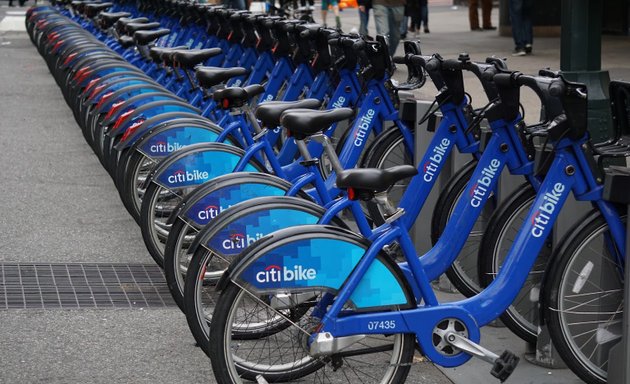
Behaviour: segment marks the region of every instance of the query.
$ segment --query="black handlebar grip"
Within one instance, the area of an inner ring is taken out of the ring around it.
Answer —
[[[559,97],[562,96],[565,92],[565,86],[562,80],[560,78],[558,81],[554,81],[549,87],[549,94],[555,97]]]
[[[352,43],[351,47],[356,50],[364,50],[367,44],[366,43],[364,40],[360,40]],[[350,47],[349,44],[348,47]]]
[[[407,64],[407,58],[403,56],[394,56],[393,58],[393,62],[397,64]]]
[[[434,71],[438,69],[440,65],[440,61],[434,58],[433,58],[427,61],[421,58],[418,58],[422,60],[423,61],[418,61],[420,65],[424,66],[427,71]],[[411,60],[413,61],[417,56],[416,56]]]

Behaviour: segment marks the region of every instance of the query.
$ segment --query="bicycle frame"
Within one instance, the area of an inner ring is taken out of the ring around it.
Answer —
[[[461,365],[472,356],[462,353],[448,357],[436,351],[432,343],[432,329],[442,320],[452,318],[460,320],[468,328],[469,338],[475,342],[479,340],[479,328],[498,317],[513,301],[525,281],[538,253],[544,245],[562,206],[572,190],[578,200],[592,201],[600,210],[608,223],[616,247],[623,254],[625,247],[625,227],[612,204],[602,200],[602,186],[597,183],[580,145],[587,141],[583,139],[578,141],[563,139],[558,144],[555,158],[547,175],[541,185],[533,205],[510,250],[496,279],[482,293],[462,301],[440,305],[430,286],[431,276],[426,271],[422,259],[415,258],[415,249],[408,234],[403,220],[399,219],[385,226],[372,237],[372,244],[336,296],[335,301],[322,319],[320,332],[329,332],[336,337],[360,334],[372,334],[383,333],[383,329],[372,324],[389,324],[388,333],[415,333],[423,351],[433,362],[448,367]],[[379,312],[340,317],[343,305],[347,302],[380,250],[394,240],[398,241],[407,257],[413,278],[408,283],[416,286],[414,290],[420,292],[424,305],[414,309],[391,312]]]

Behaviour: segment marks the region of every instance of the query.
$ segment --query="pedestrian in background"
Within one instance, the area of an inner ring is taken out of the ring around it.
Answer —
[[[469,0],[469,15],[470,27],[472,31],[492,30],[496,30],[496,27],[492,26],[491,19],[491,15],[493,4],[493,0]],[[481,3],[482,13],[482,28],[480,28],[478,13],[478,9],[479,3]]]
[[[411,23],[409,26],[408,31],[414,34],[414,38],[419,34],[423,24],[424,26],[424,32],[429,34],[428,21],[428,0],[408,0],[405,9],[405,15],[411,19]]]
[[[533,35],[532,18],[531,18],[534,5],[532,0],[509,0],[509,11],[513,37],[515,44],[515,48],[512,54],[514,56],[523,56],[532,52]]]
[[[223,0],[223,5],[229,8],[235,9],[242,10],[246,9],[246,5],[245,0]]]
[[[335,16],[336,26],[337,29],[341,29],[341,23],[340,19],[339,12],[338,0],[322,0],[321,6],[322,18],[324,26],[325,27],[327,27],[327,23],[326,21],[327,17],[327,13],[329,6],[332,6],[333,10]]]
[[[393,56],[400,40],[400,27],[403,20],[404,12],[405,0],[372,0],[373,4],[373,12],[377,34],[386,36],[388,42],[390,55]]]
[[[359,28],[359,34],[364,36],[368,35],[369,12],[372,7],[372,0],[358,0],[359,18],[360,23]]]

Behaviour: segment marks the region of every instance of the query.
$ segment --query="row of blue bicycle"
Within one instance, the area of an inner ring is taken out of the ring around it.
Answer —
[[[567,81],[560,73],[544,70],[534,77],[510,70],[502,59],[473,62],[465,53],[454,59],[422,55],[418,42],[404,42],[404,55],[392,59],[408,71],[407,82],[400,84],[391,79],[395,66],[382,36],[373,40],[308,22],[176,0],[98,2],[66,0],[28,10],[26,23],[29,34],[50,68],[87,140],[115,182],[125,207],[139,224],[149,253],[163,267],[172,296],[185,314],[197,343],[211,359],[218,383],[297,381],[405,382],[417,349],[435,364],[453,368],[476,356],[492,364],[491,374],[503,381],[511,374],[520,359],[508,350],[499,355],[480,346],[480,328],[500,316],[509,329],[528,342],[535,341],[540,323],[545,322],[564,361],[581,378],[590,383],[606,383],[609,350],[621,340],[626,217],[619,208],[602,199],[603,164],[625,160],[629,150],[618,123],[613,139],[593,145],[587,131],[587,86]],[[437,88],[434,104],[422,121],[438,110],[442,116],[424,155],[414,153],[415,129],[399,117],[400,96],[426,83]],[[418,256],[409,233],[454,148],[472,159],[452,177],[433,210],[431,251]],[[591,201],[593,208],[552,250],[550,233],[570,192],[579,200]],[[520,99],[520,87],[530,87],[540,99],[545,114],[538,124],[525,125]],[[467,300],[439,304],[430,283],[445,272]],[[465,72],[478,78],[487,97],[485,105],[472,106],[463,81]],[[623,112],[630,84],[611,82],[615,122],[628,117]],[[503,171],[525,178],[512,196],[498,201],[497,185]]]

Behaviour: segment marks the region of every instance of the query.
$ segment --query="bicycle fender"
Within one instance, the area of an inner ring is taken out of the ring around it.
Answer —
[[[129,138],[133,143],[128,146],[126,142],[122,149],[129,147],[133,151],[137,151],[152,159],[162,158],[178,150],[193,144],[214,142],[222,130],[210,125],[206,125],[201,122],[190,121],[181,123],[166,122],[150,129],[137,138]]]
[[[245,172],[239,172],[218,177],[201,185],[186,195],[173,211],[166,224],[173,224],[178,217],[192,226],[205,225],[204,222],[209,221],[213,218],[212,212],[205,208],[219,207],[220,211],[229,206],[237,204],[239,200],[247,200],[255,197],[284,195],[293,185],[289,182],[272,174]],[[307,194],[301,191],[297,195],[304,199],[309,199]]]
[[[221,278],[217,286],[218,291],[224,289],[228,281],[232,281],[256,295],[274,293],[286,288],[310,290],[323,288],[335,293],[342,287],[365,253],[369,245],[367,240],[348,230],[328,225],[307,225],[288,228],[270,234],[255,242],[238,256]],[[410,287],[401,271],[392,259],[381,252],[375,259],[352,293],[348,304],[355,309],[411,308],[415,306],[415,299]]]
[[[163,159],[148,176],[145,182],[145,188],[151,181],[165,188],[170,189],[195,186],[219,176],[231,173],[244,154],[242,149],[222,143],[209,143],[188,146]],[[256,172],[262,172],[264,167],[253,160],[245,166],[245,171]]]
[[[225,259],[233,259],[242,251],[257,240],[270,233],[286,228],[303,225],[316,224],[326,211],[323,207],[316,204],[299,198],[287,196],[263,196],[238,203],[231,207],[224,208],[222,212],[213,220],[211,225],[207,225],[198,233],[188,249],[188,253],[193,254],[199,246],[204,246]],[[335,218],[334,223],[339,226],[346,227],[340,219]]]

